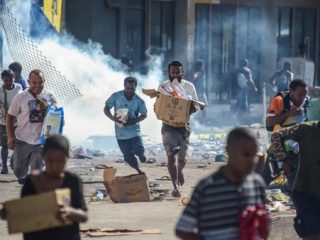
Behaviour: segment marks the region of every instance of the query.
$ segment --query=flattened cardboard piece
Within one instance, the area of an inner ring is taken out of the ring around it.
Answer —
[[[104,170],[104,183],[112,201],[116,203],[139,202],[145,202],[151,200],[149,188],[148,180],[145,174],[137,174],[126,176],[119,176],[115,177],[116,169],[112,168],[108,168]],[[113,177],[111,180],[111,175]]]
[[[16,233],[26,233],[38,231],[67,225],[62,222],[57,218],[57,214],[61,205],[70,205],[71,198],[71,194],[70,189],[64,188],[49,192],[25,197],[20,199],[8,201],[9,202],[4,203],[4,207],[7,213],[8,228],[9,234]]]
[[[108,182],[112,181],[115,177],[115,176],[117,169],[112,167],[108,167],[104,169],[103,176],[105,181]]]
[[[150,96],[150,98],[152,98],[157,97],[160,93],[154,89],[142,89],[142,92],[146,95]]]
[[[100,228],[96,228],[98,229],[94,229],[82,230],[80,231],[88,236],[96,237],[109,236],[119,236],[130,235],[149,234],[161,234],[161,233],[160,229],[152,229],[138,230],[120,229],[116,229]]]

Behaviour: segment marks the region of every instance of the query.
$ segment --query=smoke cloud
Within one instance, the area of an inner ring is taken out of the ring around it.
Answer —
[[[117,91],[123,90],[123,80],[128,75],[124,71],[120,61],[104,53],[100,44],[90,41],[87,43],[81,43],[72,36],[65,34],[59,36],[55,35],[50,35],[38,41],[38,45],[40,49],[51,63],[70,81],[76,85],[83,95],[83,97],[64,107],[65,111],[65,123],[64,134],[71,139],[73,143],[85,140],[87,137],[95,135],[114,135],[114,123],[104,115],[103,110],[106,99],[113,93]],[[157,88],[159,82],[163,80],[161,69],[162,57],[158,56],[149,55],[149,71],[147,75],[133,74],[138,80],[137,94],[145,100],[148,111],[148,118],[141,123],[142,134],[157,138],[159,138],[160,132],[161,122],[157,120],[153,111],[154,100],[140,93],[142,88]],[[32,0],[23,2],[13,1],[8,1],[15,16],[29,16]],[[29,23],[27,17],[23,19],[17,19],[25,32],[28,32]],[[12,60],[7,51],[3,59],[6,67]]]
[[[67,39],[56,41],[53,39],[45,39],[40,44],[40,48],[51,62],[72,82],[78,87],[84,96],[80,99],[65,107],[66,124],[65,127],[65,134],[72,139],[84,139],[89,136],[94,135],[114,135],[114,124],[104,115],[103,111],[105,100],[114,92],[123,90],[123,80],[128,75],[120,71],[121,66],[119,61],[103,53],[99,44],[88,43],[85,51],[77,46]],[[149,116],[142,124],[142,133],[151,136],[156,136],[160,134],[160,121],[156,120],[153,110],[154,98],[153,100],[141,93],[141,88],[156,88],[161,79],[161,62],[160,58],[154,57],[152,63],[154,64],[147,76],[143,76],[136,73],[132,75],[138,78],[139,84],[137,94],[145,100],[149,111]]]

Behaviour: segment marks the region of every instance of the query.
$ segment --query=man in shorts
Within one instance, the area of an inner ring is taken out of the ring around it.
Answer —
[[[182,186],[184,183],[183,167],[184,168],[186,164],[186,156],[189,144],[190,128],[189,122],[182,127],[174,127],[167,124],[163,123],[161,131],[164,148],[165,149],[168,161],[168,169],[171,179],[174,188],[172,192],[172,196],[177,197],[181,196],[178,186]],[[187,94],[187,95],[191,96],[193,100],[198,100],[198,96],[193,83],[183,79],[183,65],[177,61],[172,61],[168,66],[169,76],[169,80],[162,82],[159,86],[158,91],[167,91],[171,88],[174,83],[174,80],[177,80]],[[190,109],[190,114],[193,113],[197,110],[195,105],[192,102]],[[178,162],[176,166],[176,161]]]

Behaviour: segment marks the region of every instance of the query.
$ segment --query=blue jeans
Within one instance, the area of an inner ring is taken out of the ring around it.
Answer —
[[[294,226],[297,233],[301,238],[320,234],[320,199],[313,195],[305,192],[301,192],[293,189],[291,196],[294,204],[296,208],[297,215],[293,222],[295,222]]]
[[[135,155],[139,157],[139,158],[144,157],[144,154],[145,150],[143,145],[142,140],[140,136],[138,136],[133,138],[124,140],[117,140],[119,147],[124,157],[124,161],[129,164],[132,168],[137,169],[139,168],[138,162],[136,157],[135,156]]]

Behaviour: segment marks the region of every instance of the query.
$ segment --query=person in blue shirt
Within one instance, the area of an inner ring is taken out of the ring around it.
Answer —
[[[105,115],[111,120],[115,122],[115,132],[117,141],[120,149],[124,157],[124,161],[137,171],[139,174],[143,174],[139,167],[139,165],[136,157],[137,155],[141,162],[145,162],[146,158],[144,154],[145,150],[142,142],[140,126],[139,122],[143,121],[147,116],[147,109],[144,101],[135,93],[137,85],[137,79],[133,77],[127,77],[124,81],[124,90],[113,93],[110,97],[106,100],[104,110]],[[112,108],[114,108],[114,114],[110,113]]]
[[[18,62],[12,62],[8,67],[10,70],[14,72],[14,82],[19,84],[21,85],[23,90],[27,89],[29,86],[27,80],[21,75],[22,71],[22,65]]]

